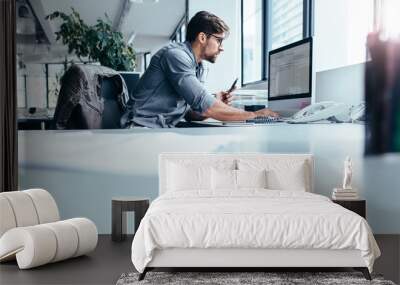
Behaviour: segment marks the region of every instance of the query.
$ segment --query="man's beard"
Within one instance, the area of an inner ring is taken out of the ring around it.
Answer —
[[[211,63],[215,63],[217,58],[217,54],[209,56],[208,56],[204,59],[207,61]]]

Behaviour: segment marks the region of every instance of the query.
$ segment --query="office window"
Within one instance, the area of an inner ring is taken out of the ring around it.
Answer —
[[[171,41],[174,42],[184,42],[186,39],[186,27],[187,25],[186,20],[186,16],[182,18],[178,24],[170,38]]]
[[[297,41],[303,39],[303,0],[270,0],[269,3],[270,21],[269,26],[271,38],[270,43],[270,49],[275,49]]]
[[[183,42],[186,40],[186,23],[182,25],[180,29],[181,39]]]
[[[267,67],[268,51],[284,46],[302,39],[310,35],[311,12],[311,0],[242,0],[242,84],[246,85],[267,79]]]
[[[398,13],[400,10],[400,1],[396,0],[380,0],[382,1],[377,1],[373,3],[375,5],[376,13],[376,27],[384,38],[393,38],[400,37],[400,19]]]
[[[262,53],[263,24],[262,4],[263,0],[246,0],[243,5],[243,48],[242,53],[243,59],[243,83],[259,81],[262,79],[262,62],[263,58]]]

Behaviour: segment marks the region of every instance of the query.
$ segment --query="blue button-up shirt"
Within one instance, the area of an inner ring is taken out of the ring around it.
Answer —
[[[123,126],[127,126],[132,122],[145,127],[158,128],[173,127],[184,117],[186,112],[190,109],[202,113],[214,104],[216,99],[211,95],[207,91],[203,85],[204,80],[204,69],[201,63],[197,64],[190,42],[183,43],[172,43],[164,47],[155,54],[152,58],[148,68],[139,81],[132,95],[128,104],[128,110],[124,115],[122,121]]]

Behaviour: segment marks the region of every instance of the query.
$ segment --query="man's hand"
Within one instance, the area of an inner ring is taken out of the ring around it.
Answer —
[[[264,117],[268,116],[275,117],[279,117],[280,115],[278,113],[274,112],[269,109],[265,108],[266,109],[257,110],[259,111],[254,112],[257,117]]]
[[[217,93],[216,94],[216,98],[224,103],[228,105],[232,105],[231,104],[233,100],[233,96],[232,93],[236,88],[230,92],[229,93],[225,91],[221,91]]]
[[[205,111],[202,115],[206,117],[212,118],[221,121],[242,121],[250,119],[254,119],[255,117],[262,116],[272,116],[276,117],[280,115],[268,109],[264,109],[254,112],[250,112],[235,108],[228,105],[217,99],[214,104]]]

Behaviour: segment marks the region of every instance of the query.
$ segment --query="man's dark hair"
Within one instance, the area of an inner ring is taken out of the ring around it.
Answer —
[[[206,11],[200,11],[193,16],[189,22],[187,28],[186,40],[190,42],[194,42],[197,37],[199,33],[203,32],[209,35],[212,34],[216,34],[225,32],[227,35],[229,32],[229,28],[227,24],[221,19],[215,15]]]

